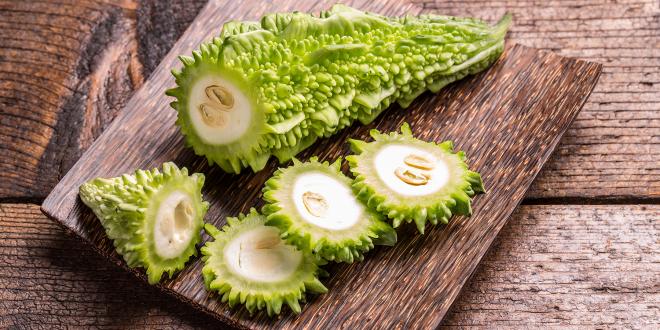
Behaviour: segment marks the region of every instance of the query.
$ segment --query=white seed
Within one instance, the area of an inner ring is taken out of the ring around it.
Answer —
[[[404,158],[404,163],[412,167],[424,170],[432,170],[435,166],[435,165],[432,161],[425,157],[420,155],[414,154],[410,154]]]
[[[272,235],[268,235],[270,236],[261,239],[255,243],[254,248],[257,249],[269,249],[274,247],[278,245],[281,241],[281,240],[278,236]]]
[[[229,112],[233,109],[234,103],[233,95],[226,89],[217,85],[211,85],[205,88],[206,95],[210,101],[199,105],[198,108],[202,116],[202,120],[208,125],[212,127],[222,127],[226,125],[227,120],[226,115],[222,112]]]
[[[223,110],[228,111],[233,107],[234,103],[234,99],[232,94],[228,90],[223,87],[216,85],[211,85],[206,88],[205,92],[210,101],[216,105]]]
[[[325,198],[321,195],[313,192],[307,191],[302,196],[303,203],[308,212],[314,216],[318,217],[322,217],[328,209],[328,204]]]
[[[203,103],[198,108],[202,116],[202,121],[209,126],[214,127],[223,127],[226,123],[227,119],[225,114],[218,108],[212,105],[207,103]]]
[[[410,185],[418,186],[420,185],[424,185],[428,183],[430,179],[430,175],[422,171],[417,170],[403,167],[398,167],[395,171],[395,175],[402,181]]]

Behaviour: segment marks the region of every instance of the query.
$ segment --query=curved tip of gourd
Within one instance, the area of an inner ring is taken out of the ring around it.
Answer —
[[[508,30],[512,23],[512,14],[507,12],[502,17],[498,22],[493,28],[493,35],[497,36],[499,38],[504,36]]]
[[[346,5],[338,3],[333,5],[330,10],[330,13],[351,12],[361,12],[361,11]]]

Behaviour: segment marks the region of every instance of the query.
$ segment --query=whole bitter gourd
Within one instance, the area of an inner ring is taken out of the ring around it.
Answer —
[[[284,163],[320,137],[327,137],[357,120],[367,124],[391,104],[396,102],[405,108],[425,90],[436,92],[449,83],[480,71],[491,65],[503,51],[505,34],[512,18],[506,14],[495,27],[477,19],[431,15],[396,17],[392,18],[364,12],[338,4],[317,17],[300,12],[265,15],[259,22],[229,22],[224,25],[221,35],[193,52],[193,57],[180,56],[184,68],[172,71],[178,86],[166,92],[177,99],[171,105],[178,113],[177,123],[196,154],[205,155],[210,163],[216,163],[226,171],[236,173],[249,166],[254,172],[262,169],[272,154]]]
[[[221,301],[226,302],[232,307],[243,303],[250,313],[266,308],[268,315],[279,314],[283,303],[287,304],[296,314],[301,312],[299,301],[304,300],[305,292],[324,293],[328,290],[318,279],[317,275],[325,273],[318,267],[322,262],[309,254],[298,250],[293,246],[285,244],[276,228],[263,225],[267,219],[252,209],[248,215],[241,215],[237,218],[229,217],[221,232],[211,224],[205,224],[205,231],[213,237],[215,241],[208,241],[202,250],[204,265],[202,272],[206,287],[220,295]]]
[[[161,171],[154,169],[146,171],[138,170],[133,174],[108,179],[97,178],[80,185],[79,194],[83,202],[92,209],[100,221],[119,254],[123,256],[129,267],[145,267],[149,283],[153,284],[160,281],[163,273],[167,273],[171,277],[177,271],[182,269],[191,256],[197,253],[195,245],[201,241],[201,230],[203,226],[203,218],[209,206],[208,202],[203,201],[201,191],[204,181],[204,175],[197,173],[189,175],[186,168],[179,169],[174,163],[164,163]]]
[[[403,221],[410,222],[414,221],[419,231],[423,234],[427,221],[433,224],[447,223],[452,214],[467,215],[472,214],[471,199],[474,195],[485,191],[480,174],[468,169],[463,151],[454,153],[452,141],[446,141],[438,144],[419,140],[413,137],[410,127],[406,122],[401,128],[401,133],[382,134],[376,130],[370,131],[374,141],[369,143],[359,140],[349,140],[352,150],[355,154],[347,157],[351,171],[355,177],[353,189],[359,198],[372,208],[382,213],[393,220],[393,227],[398,227]]]
[[[375,244],[393,246],[397,239],[395,231],[390,225],[384,222],[379,214],[367,208],[356,198],[351,189],[352,181],[341,172],[341,158],[331,164],[319,161],[313,156],[309,162],[303,163],[294,158],[294,165],[286,168],[281,168],[264,184],[263,197],[266,202],[262,210],[267,217],[267,225],[276,227],[280,230],[282,238],[303,251],[310,251],[324,259],[339,262],[363,261],[363,254],[373,248]]]

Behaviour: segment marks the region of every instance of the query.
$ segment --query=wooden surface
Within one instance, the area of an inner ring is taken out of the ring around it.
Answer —
[[[512,212],[574,118],[582,107],[597,81],[601,68],[598,64],[559,57],[553,53],[514,45],[488,71],[455,84],[436,95],[424,95],[405,110],[393,106],[371,125],[363,126],[355,125],[331,138],[321,140],[302,154],[302,160],[313,154],[330,161],[347,152],[346,138],[367,138],[369,129],[376,128],[385,132],[397,129],[407,121],[420,138],[433,141],[453,140],[457,149],[464,150],[469,157],[471,167],[481,173],[489,193],[476,198],[472,218],[456,218],[447,226],[437,227],[422,236],[409,226],[400,231],[398,244],[392,249],[377,249],[362,263],[329,266],[328,293],[311,299],[300,315],[285,314],[275,321],[263,313],[250,317],[245,309],[230,309],[207,291],[200,275],[203,264],[198,258],[173,279],[165,282],[159,287],[230,324],[248,328],[371,328],[376,327],[429,328],[437,326],[485,252]],[[246,212],[258,202],[264,182],[278,166],[273,159],[263,171],[256,174],[228,175],[214,167],[210,168],[184,146],[182,136],[174,124],[177,115],[167,105],[172,101],[162,93],[172,85],[171,68],[178,65],[177,55],[186,53],[216,33],[205,28],[228,20],[226,13],[252,11],[247,18],[255,19],[263,14],[250,6],[238,4],[230,10],[216,3],[209,3],[125,108],[47,197],[42,206],[44,212],[90,243],[101,253],[116,262],[121,260],[97,219],[77,198],[79,184],[95,177],[111,177],[139,168],[150,168],[173,159],[180,165],[207,174],[204,193],[211,206],[206,221],[221,227],[226,217]],[[389,15],[411,12],[410,6],[386,1],[368,1],[354,6]],[[318,11],[329,7],[328,3],[318,3],[304,11]],[[144,279],[142,271],[132,270],[135,274]],[[288,11],[291,7],[283,6],[277,10]]]
[[[656,221],[660,215],[660,205],[522,205],[503,229],[471,280],[442,323],[443,327],[462,327],[469,326],[518,328],[567,325],[593,327],[617,326],[624,328],[657,328],[660,302],[660,260],[658,256],[660,229]],[[154,288],[138,281],[132,276],[68,235],[65,231],[41,214],[37,205],[0,204],[0,264],[11,264],[15,267],[0,267],[0,328],[35,326],[52,328],[64,326],[118,328],[216,328],[220,325],[215,319],[159,292]]]
[[[117,109],[146,78],[206,1],[185,1],[189,7],[182,11],[182,1],[118,1],[107,3],[84,1],[22,1],[0,1],[0,155],[0,201],[39,203],[102,129],[89,129],[85,139],[77,136],[81,123],[108,122]],[[550,50],[563,55],[597,61],[605,65],[598,86],[527,194],[527,203],[574,204],[566,207],[571,213],[602,207],[576,204],[618,203],[610,208],[623,212],[601,212],[590,230],[601,233],[611,230],[608,219],[627,216],[637,202],[658,203],[660,78],[659,5],[657,0],[481,1],[460,1],[416,2],[422,11],[493,19],[506,11],[513,12],[515,23],[507,37],[517,43]],[[0,316],[0,326],[76,325],[123,326],[133,325],[198,326],[210,324],[196,321],[203,317],[142,284],[136,284],[120,270],[100,279],[90,279],[87,270],[75,271],[80,263],[61,261],[77,257],[98,260],[88,269],[112,270],[92,252],[72,239],[57,233],[57,245],[41,238],[46,229],[57,230],[42,219],[43,230],[29,230],[0,246],[0,256],[13,256],[16,247],[41,260],[40,267],[54,276],[34,271],[0,278],[0,299],[14,307]],[[599,280],[601,271],[620,261],[621,254],[606,257],[590,248],[602,243],[599,235],[582,236],[579,227],[566,241],[581,241],[570,252],[582,254],[579,259],[561,258],[564,268],[556,272],[537,271],[523,258],[513,258],[497,244],[466,289],[479,288],[463,293],[444,322],[501,326],[551,323],[636,324],[638,312],[626,313],[627,306],[602,304],[592,309],[590,290],[576,290],[581,275]],[[627,294],[636,311],[647,309],[658,321],[658,287],[612,280],[603,282],[610,288],[599,293],[612,299]],[[19,229],[0,225],[2,232],[17,233],[24,223],[36,222],[34,205],[9,204],[17,209],[9,215]],[[519,245],[542,247],[565,229],[549,228],[530,238],[520,231],[514,236]],[[551,294],[536,295],[529,282],[515,280],[519,272],[536,271],[535,283],[555,284]],[[112,67],[120,67],[115,76],[103,71],[94,59],[111,50],[125,55],[108,57]],[[549,219],[529,205],[522,209],[547,223],[562,222],[565,213],[552,213]],[[621,240],[612,242],[611,249],[635,245],[634,234],[622,229]],[[501,264],[500,278],[490,281],[482,275],[490,262]],[[618,268],[635,278],[646,276],[651,267],[635,268]],[[503,299],[497,309],[477,292],[492,292]],[[87,91],[89,77],[100,77],[103,93]],[[562,303],[576,310],[590,310],[579,317],[553,306]],[[123,42],[112,41],[126,33],[137,41]],[[102,34],[103,30],[120,31],[130,26],[129,32]],[[87,73],[75,70],[78,63],[89,69]],[[134,301],[123,296],[133,292],[137,297]],[[560,249],[546,252],[562,257]],[[644,251],[658,251],[657,244]],[[95,113],[95,121],[83,119]],[[104,46],[114,42],[114,49]],[[128,288],[114,295],[120,287]]]

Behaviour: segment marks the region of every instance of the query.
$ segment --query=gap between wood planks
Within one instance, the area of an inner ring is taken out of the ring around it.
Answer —
[[[601,198],[575,197],[553,197],[541,198],[536,197],[532,198],[524,198],[520,205],[564,205],[568,206],[575,205],[649,205],[660,204],[660,197],[623,197]],[[0,204],[30,204],[41,205],[44,199],[39,197],[8,197],[6,198],[0,198]]]

